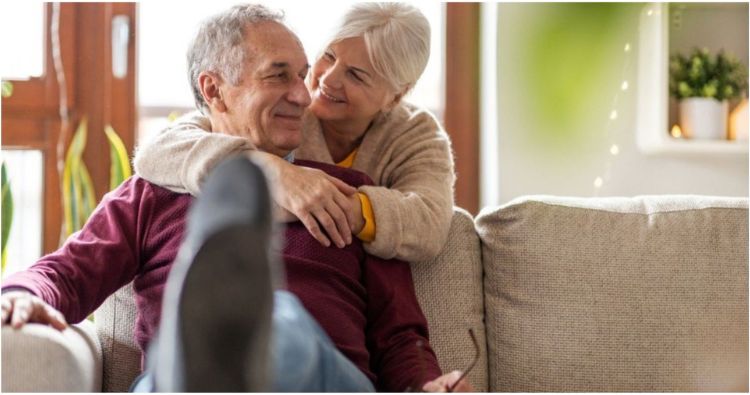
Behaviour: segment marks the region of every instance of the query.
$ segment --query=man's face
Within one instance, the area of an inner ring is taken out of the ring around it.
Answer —
[[[217,131],[248,138],[260,150],[282,156],[301,145],[302,136],[301,132],[303,112],[312,100],[304,83],[309,67],[307,59],[301,44],[295,35],[283,25],[275,22],[263,22],[246,28],[245,45],[249,60],[245,62],[240,83],[235,86],[225,80],[220,87],[227,111],[221,115],[225,118],[222,126],[228,130]]]

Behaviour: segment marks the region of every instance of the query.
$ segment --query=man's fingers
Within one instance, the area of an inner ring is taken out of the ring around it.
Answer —
[[[60,312],[48,305],[39,310],[42,316],[41,323],[48,323],[56,329],[62,331],[67,327],[67,323],[64,317]]]
[[[10,316],[10,312],[12,311],[12,304],[10,300],[8,299],[2,299],[1,305],[2,307],[2,314],[0,318],[0,323],[4,324],[8,323],[8,320]]]
[[[326,247],[330,246],[330,241],[322,232],[319,227],[317,222],[313,216],[308,213],[298,216],[300,220],[305,226],[308,230],[310,234],[324,246]]]
[[[30,316],[31,302],[29,298],[17,298],[15,301],[11,320],[11,324],[13,328],[18,329],[25,324],[28,320]]]
[[[335,243],[337,247],[342,248],[346,245],[343,238],[339,232],[336,222],[326,210],[320,209],[313,213],[318,222],[321,226],[326,232],[329,238]]]

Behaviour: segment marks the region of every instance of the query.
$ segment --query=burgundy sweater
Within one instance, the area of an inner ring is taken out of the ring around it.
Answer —
[[[287,289],[293,292],[331,338],[338,349],[372,380],[378,390],[394,392],[404,390],[408,387],[420,389],[423,383],[442,374],[428,340],[427,324],[415,295],[410,268],[407,263],[395,260],[383,260],[365,253],[359,239],[343,249],[322,247],[307,231],[300,222],[287,225],[282,255],[286,266]],[[95,310],[110,295],[126,284],[133,282],[137,312],[134,337],[142,353],[158,329],[165,282],[183,237],[187,210],[193,199],[190,195],[174,193],[135,176],[105,196],[82,230],[72,235],[60,249],[43,257],[27,270],[12,275],[3,282],[3,289],[14,287],[25,288],[62,312],[70,323],[80,322]],[[356,171],[314,162],[296,161],[301,165],[319,168],[355,187],[373,182],[367,176]],[[420,340],[426,345],[420,354],[415,343]]]

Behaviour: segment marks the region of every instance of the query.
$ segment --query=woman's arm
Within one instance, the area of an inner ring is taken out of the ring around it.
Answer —
[[[363,186],[358,189],[367,195],[371,203],[375,219],[375,240],[365,244],[366,252],[386,259],[395,258],[411,262],[428,260],[438,255],[448,236],[454,206],[453,191],[455,177],[449,137],[430,114],[424,111],[418,111],[405,118],[402,125],[393,125],[399,129],[389,133],[393,137],[386,143],[382,157],[388,157],[387,163],[379,163],[375,182],[383,186]],[[398,118],[391,122],[400,122]]]
[[[275,203],[289,215],[278,217],[286,220],[299,219],[320,243],[327,246],[333,241],[339,248],[351,243],[351,228],[346,216],[351,209],[351,203],[347,197],[355,193],[356,189],[316,169],[299,168],[274,155],[257,151],[247,139],[216,132],[210,133],[210,121],[198,111],[184,116],[139,147],[134,158],[135,172],[148,181],[176,192],[198,195],[206,175],[222,160],[234,154],[246,154],[264,168],[272,188]]]
[[[179,193],[189,193],[196,196],[200,193],[200,187],[206,176],[221,160],[235,154],[247,153],[254,148],[247,139],[220,133],[210,133],[211,127],[209,119],[196,110],[179,118],[169,126],[137,147],[133,161],[135,172],[143,178],[153,183]]]

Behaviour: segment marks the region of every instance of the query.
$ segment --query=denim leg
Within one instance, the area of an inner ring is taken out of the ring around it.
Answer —
[[[304,308],[294,295],[286,291],[275,291],[274,296],[274,306],[272,328],[272,345],[271,350],[274,366],[273,391],[278,392],[374,392],[373,384],[356,366],[337,350],[331,340]]]
[[[155,392],[153,381],[153,377],[150,372],[146,371],[139,375],[130,386],[129,392],[134,393],[151,393]]]

